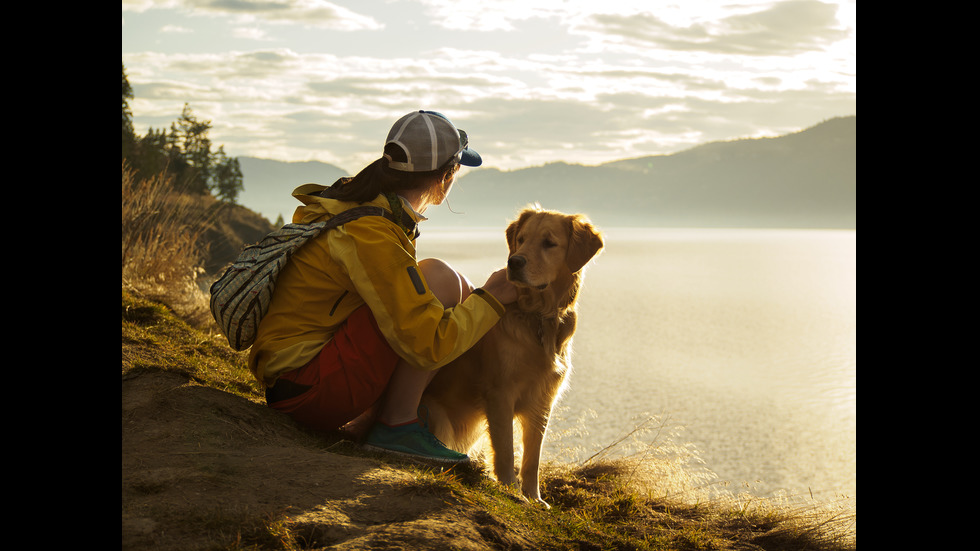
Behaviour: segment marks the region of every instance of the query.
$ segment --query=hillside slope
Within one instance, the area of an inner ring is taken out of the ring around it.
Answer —
[[[501,522],[471,503],[467,503],[449,491],[415,490],[416,477],[408,470],[398,469],[374,458],[328,453],[323,443],[314,440],[282,416],[260,404],[194,382],[176,374],[133,371],[123,378],[122,549],[188,550],[229,548],[234,541],[264,549],[287,549],[288,534],[294,534],[313,549],[337,544],[350,549],[394,548],[413,549],[441,549],[449,541],[458,549],[482,550],[498,547],[530,547],[528,541],[513,531],[500,531]]]
[[[162,306],[122,292],[122,549],[145,551],[349,549],[460,550],[667,550],[728,549],[837,551],[855,549],[853,538],[845,533],[853,516],[778,510],[756,498],[740,504],[687,504],[663,497],[665,492],[633,491],[638,465],[602,462],[581,467],[545,465],[541,489],[552,510],[530,505],[489,479],[481,465],[443,470],[404,463],[366,452],[335,434],[312,434],[263,404],[260,390],[244,366],[245,354],[232,351],[221,336],[192,329]]]
[[[243,374],[242,355],[229,350],[218,336],[209,338],[191,330],[160,306],[123,296],[122,383],[122,548],[135,550],[260,549],[293,549],[299,539],[303,549],[336,545],[348,549],[442,549],[451,541],[455,549],[532,548],[517,526],[502,531],[503,522],[434,479],[427,482],[420,480],[430,475],[363,454],[346,441],[310,434],[281,414],[265,406],[256,385]]]
[[[204,231],[199,240],[202,249],[206,251],[206,258],[203,268],[207,274],[216,274],[236,258],[245,245],[256,243],[269,233],[275,229],[271,222],[261,215],[241,205],[225,203],[221,205],[220,209],[209,227]]]
[[[249,157],[239,157],[239,162],[243,177],[244,189],[239,198],[239,203],[260,214],[273,223],[280,215],[286,223],[290,222],[294,209],[301,204],[291,196],[291,192],[300,185],[307,183],[332,184],[336,179],[347,175],[343,169],[329,164],[315,161],[303,162],[287,162]]]

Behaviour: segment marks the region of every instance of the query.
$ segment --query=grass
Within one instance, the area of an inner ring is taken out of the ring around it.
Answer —
[[[696,490],[704,481],[686,471],[675,447],[663,438],[663,426],[649,420],[639,423],[633,431],[581,463],[548,462],[541,468],[542,496],[553,508],[530,507],[513,491],[495,483],[480,464],[446,470],[399,464],[394,467],[410,475],[402,491],[424,495],[451,497],[482,509],[487,523],[521,535],[540,550],[694,550],[739,549],[841,551],[856,549],[855,512],[810,506],[790,506],[765,499],[748,497],[707,498]],[[167,192],[164,180],[134,183],[123,170],[123,214],[122,377],[147,370],[180,373],[199,383],[255,402],[262,399],[261,389],[245,367],[246,353],[233,351],[213,325],[201,320],[201,312],[208,312],[204,295],[195,285],[199,254],[185,239],[205,224],[198,209],[185,209],[184,201]],[[213,519],[218,532],[228,532],[224,549],[305,549],[303,535],[292,531],[285,514],[257,518]],[[365,455],[349,442],[339,441],[322,443],[333,454]],[[628,439],[651,432],[655,435],[627,454],[616,454]],[[148,486],[142,489],[150,495],[158,489]]]
[[[198,383],[256,401],[263,396],[260,385],[252,377],[246,366],[247,352],[234,351],[224,341],[224,337],[215,331],[205,332],[194,328],[165,305],[134,294],[124,289],[122,293],[122,374],[124,378],[132,371],[162,371],[179,373]]]
[[[415,467],[415,488],[421,492],[432,493],[440,491],[453,494],[463,501],[477,504],[506,525],[521,530],[535,542],[535,548],[545,550],[585,549],[632,550],[677,550],[746,549],[787,550],[847,550],[856,548],[855,536],[847,531],[853,519],[851,514],[822,511],[783,510],[768,501],[688,503],[652,495],[629,481],[635,480],[636,466],[631,459],[609,459],[587,465],[548,464],[542,473],[542,495],[553,507],[549,509],[526,506],[516,494],[496,484],[479,469],[465,469],[447,473]]]

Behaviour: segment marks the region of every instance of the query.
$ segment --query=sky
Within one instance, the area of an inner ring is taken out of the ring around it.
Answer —
[[[510,170],[560,161],[588,165],[629,158],[675,153],[706,142],[780,135],[799,131],[834,117],[856,115],[856,0],[673,0],[487,0],[476,2],[426,0],[122,0],[122,61],[135,96],[130,102],[136,133],[171,127],[187,103],[197,119],[211,122],[210,139],[232,157],[248,156],[286,161],[323,161],[354,173],[380,156],[389,127],[402,115],[422,108],[442,112],[469,135],[471,146],[483,156],[484,166]]]

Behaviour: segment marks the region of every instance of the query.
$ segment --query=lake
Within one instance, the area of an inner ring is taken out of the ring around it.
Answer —
[[[856,231],[841,230],[667,229],[603,228],[606,248],[587,268],[581,298],[570,385],[553,418],[545,448],[545,458],[581,463],[639,427],[633,437],[603,453],[613,456],[640,452],[674,459],[694,484],[715,491],[763,497],[814,499],[819,502],[856,502]],[[507,252],[502,229],[463,231],[424,227],[418,243],[418,258],[442,257],[479,286],[495,268],[504,266]]]

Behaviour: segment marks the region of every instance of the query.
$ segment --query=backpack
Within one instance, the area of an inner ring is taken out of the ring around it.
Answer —
[[[267,312],[276,284],[277,277],[291,256],[303,245],[323,231],[367,215],[383,216],[394,221],[392,215],[383,208],[366,206],[353,208],[334,216],[328,220],[309,224],[287,224],[267,235],[258,243],[246,246],[237,258],[210,288],[210,309],[221,330],[227,338],[232,349],[239,351],[244,350],[253,345],[260,321]]]

